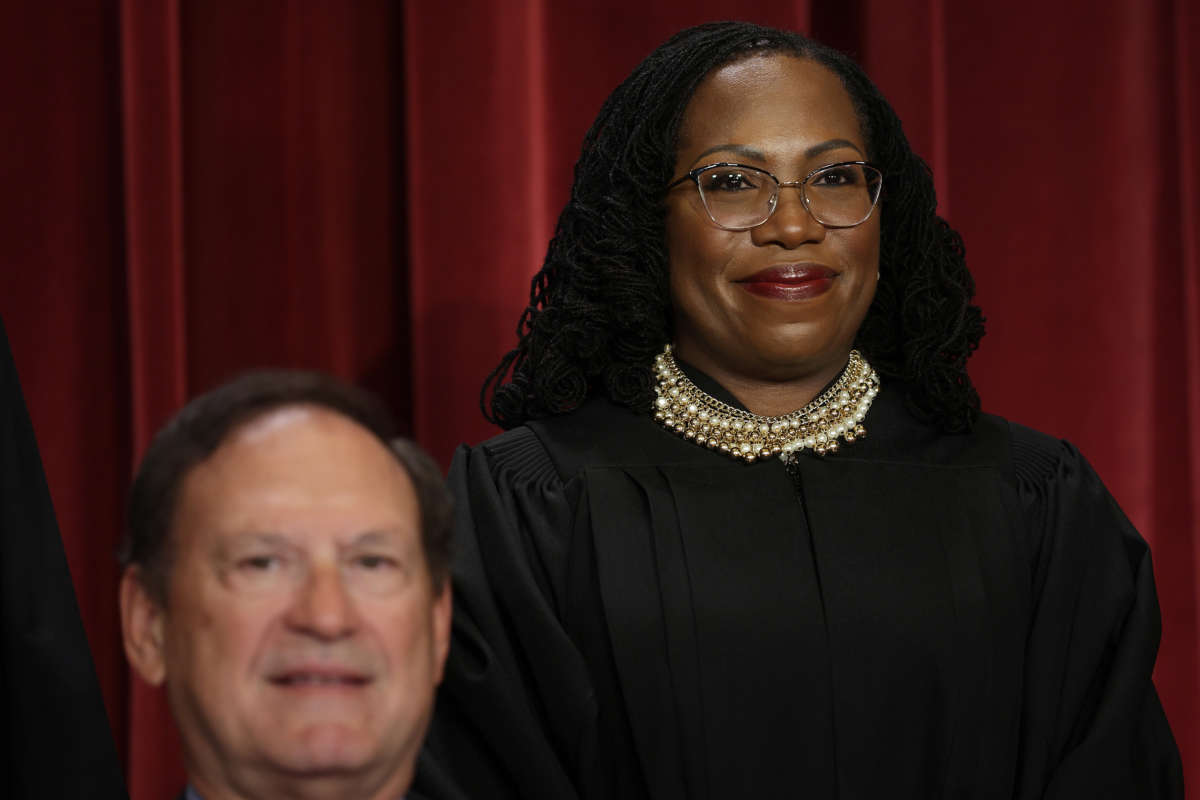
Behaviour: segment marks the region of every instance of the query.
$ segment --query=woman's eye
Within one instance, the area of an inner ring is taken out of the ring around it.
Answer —
[[[757,188],[756,184],[751,180],[751,176],[746,173],[738,171],[712,173],[705,178],[705,190],[710,191],[727,191],[732,192],[752,190]]]
[[[861,182],[858,177],[857,171],[849,167],[831,169],[816,176],[815,185],[830,187],[854,185]]]

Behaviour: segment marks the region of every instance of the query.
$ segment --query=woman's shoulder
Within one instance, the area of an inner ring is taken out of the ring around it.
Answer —
[[[723,462],[724,458],[668,432],[649,415],[615,403],[603,397],[593,397],[569,412],[528,421],[472,448],[464,448],[459,452],[471,455],[482,454],[494,469],[529,480],[543,480],[552,472],[563,484],[576,479],[588,468],[655,466],[712,459]]]
[[[1018,485],[1025,489],[1048,488],[1065,484],[1092,484],[1102,486],[1100,479],[1086,458],[1071,442],[995,415],[982,414],[979,425],[1001,431],[1006,443],[1006,457],[1011,475]]]
[[[988,415],[986,424],[1004,427],[1008,445],[1008,470],[1026,532],[1032,537],[1032,552],[1048,556],[1046,541],[1054,542],[1053,548],[1092,557],[1109,548],[1114,558],[1138,558],[1145,550],[1145,543],[1085,456],[1070,442],[1016,423]]]
[[[451,474],[465,471],[473,480],[485,476],[492,481],[519,484],[540,484],[550,482],[562,482],[548,451],[539,438],[529,426],[522,425],[502,432],[474,446],[461,445],[455,454],[451,467]]]
[[[455,464],[483,464],[491,474],[522,483],[556,480],[563,483],[575,476],[583,465],[600,460],[627,436],[626,429],[638,421],[633,413],[602,399],[592,399],[570,412],[534,420],[502,432],[474,446],[461,446],[455,456]]]

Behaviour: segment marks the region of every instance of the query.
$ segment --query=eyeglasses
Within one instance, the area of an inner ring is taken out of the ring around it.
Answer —
[[[749,229],[765,223],[776,210],[780,187],[798,187],[804,206],[815,220],[828,228],[851,228],[869,219],[880,197],[883,176],[879,169],[865,161],[847,161],[820,167],[798,181],[782,182],[768,171],[736,163],[719,163],[698,167],[669,185],[668,190],[688,180],[695,182],[707,214],[717,227],[736,231]]]

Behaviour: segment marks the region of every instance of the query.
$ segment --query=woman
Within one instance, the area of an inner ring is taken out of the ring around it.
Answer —
[[[890,797],[1050,798],[1182,796],[1179,757],[1150,679],[1159,623],[1147,548],[1082,457],[1071,446],[981,413],[964,365],[984,332],[958,235],[937,217],[930,174],[908,146],[897,118],[863,73],[844,56],[796,35],[738,22],[686,29],[657,50],[610,96],[585,141],[573,190],[524,315],[518,345],[489,378],[491,417],[509,431],[457,456],[450,475],[459,510],[455,640],[426,756],[425,787],[435,797],[448,777],[469,797],[571,798]]]

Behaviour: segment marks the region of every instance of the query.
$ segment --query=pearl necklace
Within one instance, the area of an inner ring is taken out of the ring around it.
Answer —
[[[807,448],[819,455],[838,452],[840,437],[848,444],[867,435],[862,422],[880,387],[879,376],[856,350],[852,350],[846,368],[831,387],[801,409],[782,416],[765,417],[735,408],[703,392],[678,368],[669,343],[655,361],[656,386],[655,419],[667,428],[699,444],[749,462],[776,455],[788,463]]]

